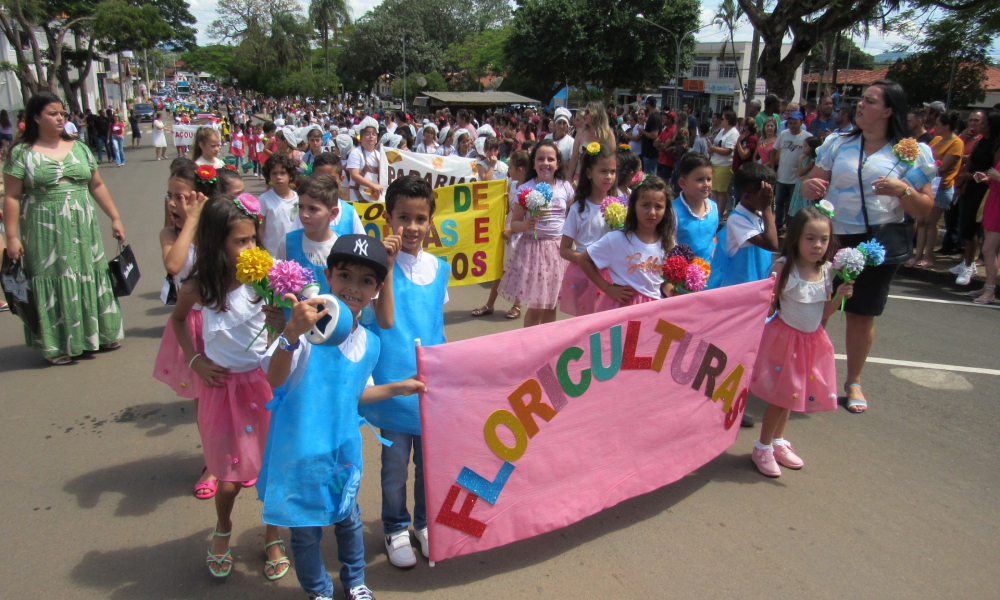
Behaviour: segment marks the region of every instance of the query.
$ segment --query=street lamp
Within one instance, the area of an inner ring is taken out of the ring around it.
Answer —
[[[678,107],[679,103],[679,89],[678,91],[681,48],[682,44],[688,36],[710,25],[701,26],[685,33],[678,39],[674,33],[659,24],[648,19],[641,13],[638,13],[637,18],[664,31],[672,37],[676,43],[674,82],[674,95],[673,102],[675,111]]]

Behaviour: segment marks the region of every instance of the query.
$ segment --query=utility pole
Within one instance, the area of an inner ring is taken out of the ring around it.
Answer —
[[[951,72],[949,82],[947,97],[946,107],[950,109],[952,105],[952,100],[953,86],[956,74],[957,64],[957,56],[955,56],[952,63]]]
[[[403,92],[404,90],[402,101],[402,110],[405,114],[406,109],[407,91],[406,68],[405,41],[405,32],[402,37],[403,60],[402,64],[403,68]]]

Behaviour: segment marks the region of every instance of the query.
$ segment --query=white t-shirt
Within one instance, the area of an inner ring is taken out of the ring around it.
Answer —
[[[713,141],[713,146],[730,149],[735,147],[739,139],[739,130],[735,127],[731,127],[728,132],[720,131]],[[711,161],[714,166],[731,166],[733,161],[733,154],[725,156],[719,154],[713,153],[710,158]]]
[[[438,146],[436,143],[429,147],[425,145],[425,143],[421,142],[415,146],[414,152],[420,154],[438,154]]]
[[[205,156],[201,156],[194,161],[198,165],[211,165],[217,169],[221,168],[225,168],[226,163],[218,157],[211,161],[209,161]]]
[[[661,298],[660,287],[663,281],[661,274],[665,256],[662,244],[658,241],[652,244],[643,243],[634,233],[626,235],[623,231],[618,230],[610,232],[588,248],[587,253],[599,269],[608,268],[613,284],[628,286],[648,297],[656,299]]]
[[[561,237],[566,213],[566,207],[571,203],[575,193],[571,185],[566,180],[555,180],[552,185],[553,196],[546,208],[539,212],[539,220],[536,226],[537,235],[539,239],[547,237]],[[533,178],[518,188],[518,193],[524,189],[534,189],[536,183]],[[526,213],[525,221],[528,218]]]
[[[739,203],[727,220],[727,230],[725,244],[726,254],[732,258],[738,250],[752,245],[749,240],[764,232],[764,223],[762,218]],[[737,213],[748,218],[733,218]]]
[[[295,229],[295,224],[298,217],[298,194],[291,190],[292,197],[285,199],[281,198],[273,188],[262,194],[259,198],[262,214],[265,219],[264,228],[261,234],[261,242],[265,250],[276,251],[284,241],[287,233]]]
[[[637,156],[641,156],[642,147],[641,146],[641,140],[639,141],[629,141],[628,143],[631,149]],[[637,123],[632,129],[631,135],[635,136],[639,134],[643,130],[643,126]]]
[[[303,235],[302,242],[302,246],[303,252],[308,260],[315,265],[320,266],[326,266],[328,257],[333,246],[338,237],[334,232],[329,239],[325,241],[316,242]],[[287,260],[287,237],[281,240],[274,255],[277,260]]]
[[[601,213],[600,206],[587,201],[581,214],[578,205],[574,202],[570,207],[563,226],[562,234],[575,240],[577,252],[582,252],[586,250],[593,244],[607,234],[610,230]]]
[[[416,257],[407,252],[402,251],[398,254],[395,260],[401,271],[407,278],[415,284],[423,286],[433,283],[437,276],[440,260],[435,256],[421,250]],[[449,302],[449,296],[446,290],[444,303]]]
[[[778,315],[781,320],[795,329],[808,333],[815,331],[821,326],[825,305],[833,290],[833,281],[832,264],[828,262],[821,267],[821,277],[817,280],[806,280],[801,277],[797,266],[793,266],[789,274],[787,283],[780,296],[780,307]],[[783,265],[787,258],[781,256],[774,265]]]
[[[559,140],[555,140],[554,135],[550,133],[546,135],[544,139],[549,139],[553,140],[559,149],[562,155],[564,165],[568,164],[572,157],[575,139],[570,135],[568,134]]]
[[[376,169],[374,173],[369,173],[362,175],[371,182],[378,179],[379,157],[379,153],[377,150],[370,152],[365,151],[362,146],[357,146],[350,151],[344,169],[358,169],[360,173],[366,165],[372,169]],[[362,202],[366,200],[359,196],[356,190],[351,188],[351,201],[356,202]],[[348,176],[345,180],[351,178]]]
[[[69,135],[76,135],[78,132],[77,126],[70,121],[66,121],[64,124],[64,131]]]
[[[796,174],[799,159],[804,149],[805,140],[813,135],[803,128],[798,135],[792,134],[791,130],[786,129],[780,133],[773,148],[780,151],[777,172],[777,182],[784,184],[794,184],[798,182]]]
[[[494,166],[492,179],[494,180],[507,179],[508,165],[502,161],[498,160],[497,161]],[[476,164],[488,172],[490,168],[489,162],[485,158],[479,157],[477,154]]]

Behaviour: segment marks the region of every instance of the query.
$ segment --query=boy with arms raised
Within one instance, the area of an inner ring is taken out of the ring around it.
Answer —
[[[445,343],[443,306],[448,300],[447,288],[451,270],[447,262],[423,251],[423,243],[431,227],[435,206],[434,191],[424,179],[410,175],[395,179],[387,189],[385,210],[387,225],[401,236],[402,249],[396,259],[391,285],[395,308],[391,329],[372,326],[373,333],[380,338],[383,350],[372,376],[377,385],[411,377],[417,372],[414,339],[420,339],[422,347]],[[419,403],[416,397],[398,396],[361,407],[360,412],[372,424],[381,428],[381,435],[392,442],[391,446],[383,446],[381,458],[382,516],[386,547],[390,562],[399,568],[412,567],[416,562],[408,531],[411,520],[406,504],[406,485],[411,447],[415,469],[414,490],[415,502],[412,523],[423,554],[428,557],[426,509],[424,491]]]
[[[285,297],[293,302],[290,319],[262,362],[275,397],[267,406],[272,413],[262,467],[257,485],[265,523],[291,528],[291,544],[299,583],[311,598],[324,600],[333,598],[333,582],[324,567],[320,545],[324,527],[334,525],[341,568],[340,577],[348,600],[374,600],[365,583],[363,527],[356,498],[362,472],[362,446],[358,413],[358,405],[417,393],[425,387],[413,378],[384,385],[374,385],[371,378],[380,354],[380,340],[363,327],[359,327],[356,318],[378,293],[391,304],[392,288],[383,284],[401,244],[399,236],[387,236],[385,244],[368,236],[351,234],[337,239],[328,257],[325,278],[331,294],[344,302],[354,317],[353,331],[341,345],[309,343],[304,336],[327,312],[319,298],[297,302],[292,294]]]

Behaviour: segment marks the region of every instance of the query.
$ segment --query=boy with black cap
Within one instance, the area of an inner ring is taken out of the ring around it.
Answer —
[[[352,234],[339,237],[330,252],[325,273],[331,294],[345,303],[354,318],[351,335],[339,345],[309,343],[303,336],[327,314],[319,297],[298,302],[291,294],[285,297],[293,302],[292,316],[262,362],[274,391],[274,399],[266,407],[273,412],[258,485],[265,523],[291,528],[291,544],[299,583],[312,598],[324,599],[333,598],[333,583],[324,566],[320,546],[324,526],[334,525],[341,567],[340,576],[348,600],[374,600],[365,583],[363,527],[356,498],[362,473],[362,443],[359,427],[358,405],[421,392],[425,385],[413,379],[376,386],[370,379],[379,357],[380,340],[356,322],[362,310],[381,292],[380,302],[392,302],[392,286],[382,287],[402,244],[400,236],[387,236],[385,243],[365,235]]]

